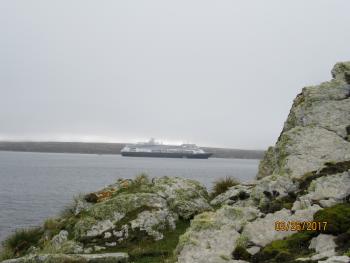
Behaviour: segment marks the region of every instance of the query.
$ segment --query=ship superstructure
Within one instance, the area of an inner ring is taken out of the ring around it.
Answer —
[[[121,151],[121,156],[142,157],[156,157],[179,158],[189,158],[204,159],[208,159],[213,153],[208,153],[194,144],[169,145],[158,143],[152,138],[149,142],[133,144],[129,144],[124,147]]]

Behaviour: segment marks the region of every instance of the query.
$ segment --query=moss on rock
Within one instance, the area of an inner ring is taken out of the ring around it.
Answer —
[[[324,233],[336,235],[340,234],[345,233],[349,230],[350,230],[350,204],[348,203],[344,203],[342,204],[338,204],[334,206],[318,211],[314,216],[314,220],[316,221],[323,222],[327,222],[327,224],[325,228],[320,230]]]
[[[260,251],[256,254],[252,256],[252,263],[269,262],[273,263],[286,262],[284,263],[294,262],[296,258],[311,255],[312,251],[308,249],[309,244],[311,240],[317,233],[315,232],[300,232],[292,235],[282,240],[277,240],[272,242],[266,246]]]

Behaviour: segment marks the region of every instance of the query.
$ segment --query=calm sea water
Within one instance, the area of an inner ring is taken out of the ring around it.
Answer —
[[[211,158],[207,160],[184,159],[148,158],[122,157],[118,155],[67,154],[45,153],[0,152],[0,240],[4,239],[8,234],[19,228],[39,225],[45,218],[55,216],[75,195],[97,190],[115,181],[119,178],[131,178],[140,173],[144,172],[151,176],[176,176],[195,179],[203,183],[206,187],[211,188],[212,182],[219,178],[227,176],[232,176],[243,181],[248,181],[254,178],[257,172],[258,160],[227,159]]]

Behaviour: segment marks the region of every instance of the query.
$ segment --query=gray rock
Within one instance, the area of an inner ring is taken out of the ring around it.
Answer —
[[[207,211],[212,209],[208,202],[208,194],[205,187],[198,182],[193,180],[185,179],[177,177],[163,177],[159,178],[154,178],[154,191],[159,195],[166,199],[169,204],[170,210],[176,213],[180,216],[186,219],[190,218],[194,215],[202,212]]]
[[[112,220],[101,220],[103,221],[99,221],[94,225],[92,226],[90,230],[87,231],[86,236],[89,237],[96,237],[103,234],[106,231],[110,230],[114,228],[114,224],[110,221]]]
[[[254,246],[246,249],[249,254],[254,255],[259,252],[261,248],[257,246]]]
[[[214,206],[225,204],[231,204],[235,203],[240,200],[240,196],[245,197],[249,197],[252,189],[253,185],[249,185],[239,184],[241,185],[233,186],[230,188],[225,192],[215,197],[215,198],[209,203]]]
[[[320,177],[312,181],[308,189],[308,194],[301,196],[299,196],[297,201],[293,205],[292,211],[293,210],[303,209],[310,206],[313,203],[319,203],[323,207],[329,207],[344,201],[344,198],[350,195],[350,173],[348,172],[338,174]]]
[[[333,256],[327,259],[328,260],[318,261],[318,263],[348,263],[350,262],[350,258],[347,256]]]
[[[346,140],[350,140],[347,128],[350,123],[350,75],[349,68],[350,62],[342,62],[336,64],[332,70],[332,75],[334,79],[316,86],[305,87],[302,91],[295,99],[281,134],[275,146],[268,149],[265,154],[263,159],[260,163],[257,178],[259,179],[274,174],[281,175],[279,174],[290,173],[295,177],[299,177],[307,172],[317,170],[322,167],[326,161],[332,161],[336,162],[349,159],[349,147]]]
[[[92,205],[92,204],[87,202],[84,200],[79,199],[79,200],[76,201],[75,209],[74,210],[74,214],[77,215],[81,213],[83,211],[85,211],[89,209]]]
[[[335,236],[324,234],[319,234],[319,235],[311,240],[309,247],[309,249],[313,249],[318,253],[310,258],[313,260],[318,260],[326,257],[330,257],[335,255],[335,251],[336,245],[335,240]]]
[[[254,208],[246,207],[247,208],[233,207],[225,205],[214,212],[205,212],[194,217],[189,228],[180,238],[176,251],[179,263],[212,262],[228,262],[231,257],[232,252],[240,235],[238,231],[249,221],[254,220],[259,215],[259,211]]]
[[[127,263],[129,258],[128,253],[107,253],[103,254],[78,254],[74,255],[64,254],[50,254],[32,255],[14,259],[2,261],[4,263],[38,263],[61,262],[76,262],[99,263]]]
[[[247,238],[247,240],[256,245],[261,247],[265,246],[275,240],[279,240],[291,235],[296,232],[290,231],[275,231],[275,222],[280,221],[288,222],[289,221],[309,221],[313,219],[313,215],[319,210],[321,209],[318,205],[313,205],[307,209],[299,210],[292,214],[290,210],[283,209],[272,214],[268,214],[263,218],[259,218],[252,222],[247,223],[243,230],[242,235]]]
[[[62,244],[68,240],[68,235],[69,233],[65,230],[61,230],[57,235],[52,238],[51,243],[54,248],[59,248]]]
[[[106,247],[113,247],[117,246],[117,243],[115,242],[107,242],[105,243]]]
[[[333,78],[335,79],[349,83],[350,66],[350,62],[338,62],[340,63],[336,63],[331,72]]]
[[[171,212],[167,209],[160,209],[162,210],[150,211],[144,211],[139,214],[136,219],[130,222],[131,228],[133,230],[138,229],[146,232],[150,236],[157,240],[163,239],[163,234],[159,230],[164,230],[169,227],[174,230],[176,227],[177,215]]]

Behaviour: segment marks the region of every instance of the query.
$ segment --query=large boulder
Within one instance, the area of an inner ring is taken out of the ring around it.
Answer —
[[[312,205],[313,203],[317,203],[324,207],[329,207],[335,205],[335,204],[344,202],[350,194],[350,174],[348,171],[341,173],[335,174],[333,175],[323,176],[312,181],[309,186],[307,190],[307,194],[299,196],[295,202],[294,202],[292,210],[296,210],[305,208]]]
[[[191,221],[191,225],[184,235],[180,237],[180,240],[176,250],[178,261],[178,263],[188,263],[186,262],[197,263],[204,262],[213,263],[228,262],[231,258],[231,254],[240,236],[239,232],[246,223],[253,220],[258,217],[260,213],[257,209],[249,207],[240,207],[223,205],[224,206],[214,212],[206,212],[198,215]]]
[[[163,232],[167,230],[174,230],[179,217],[187,219],[197,214],[212,209],[208,202],[208,194],[205,188],[199,183],[195,181],[176,177],[172,178],[168,177],[156,178],[149,180],[145,177],[133,181],[120,181],[117,186],[115,185],[107,187],[105,192],[112,193],[107,195],[100,191],[94,194],[100,198],[96,204],[83,210],[83,217],[80,216],[74,227],[74,231],[75,239],[87,243],[97,243],[103,246],[115,246],[122,242],[139,237],[141,232],[155,240],[159,240],[163,238]],[[101,196],[104,197],[101,201]]]
[[[344,143],[344,139],[349,141],[350,125],[350,99],[349,62],[336,63],[332,71],[333,80],[315,86],[305,87],[302,91],[295,99],[283,129],[281,136],[279,137],[275,147],[271,147],[267,150],[263,159],[260,164],[257,178],[259,179],[274,173],[279,174],[286,172],[292,172],[293,176],[299,177],[302,173],[321,168],[324,162],[328,160],[335,161],[340,161],[345,159],[349,159],[349,144]],[[303,129],[308,127],[311,129]]]
[[[252,222],[250,222],[243,228],[242,236],[246,237],[250,242],[258,246],[262,247],[272,242],[272,241],[282,239],[296,232],[291,230],[285,231],[277,231],[275,227],[275,223],[280,222],[286,222],[284,223],[293,222],[299,222],[310,221],[313,219],[313,215],[319,210],[322,209],[317,205],[313,206],[303,210],[299,210],[294,213],[287,209],[283,209],[274,213],[267,214],[265,218],[259,218]]]

